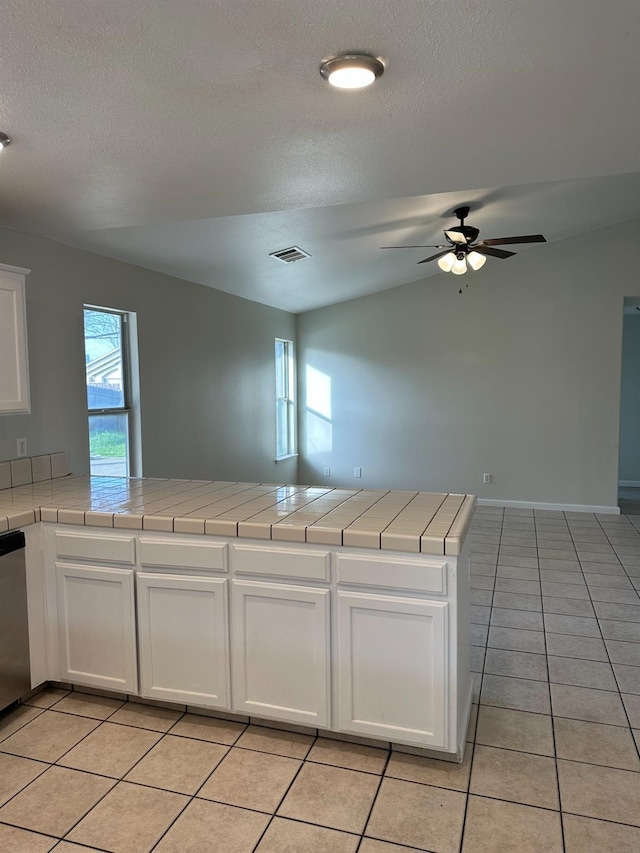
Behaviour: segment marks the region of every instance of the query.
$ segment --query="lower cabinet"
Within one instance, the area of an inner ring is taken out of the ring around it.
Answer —
[[[225,578],[195,577],[139,572],[137,576],[138,630],[140,665],[140,692],[143,697],[223,709],[229,709],[229,660],[227,590],[228,582]]]
[[[294,586],[288,584],[234,580],[232,584],[232,660],[234,692],[234,711],[299,723],[314,727],[329,727],[329,590]]]
[[[448,602],[343,591],[337,592],[337,698],[337,730],[429,747],[445,747],[447,740],[448,697],[447,646]]]
[[[56,573],[61,680],[73,683],[131,693],[137,693],[136,640],[134,590],[134,571],[129,569],[78,566],[55,563]]]

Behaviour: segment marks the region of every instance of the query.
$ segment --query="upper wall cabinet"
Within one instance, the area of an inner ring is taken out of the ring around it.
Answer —
[[[0,414],[29,413],[30,409],[25,295],[25,278],[29,270],[0,264]]]

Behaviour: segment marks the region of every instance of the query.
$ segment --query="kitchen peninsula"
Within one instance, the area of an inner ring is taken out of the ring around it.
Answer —
[[[188,706],[423,748],[460,761],[471,703],[469,569],[468,533],[476,502],[473,495],[244,483],[68,476],[0,490],[0,529],[22,528],[26,534],[32,684],[59,681]]]

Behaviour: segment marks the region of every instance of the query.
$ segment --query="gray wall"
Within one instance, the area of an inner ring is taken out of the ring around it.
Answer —
[[[331,482],[342,485],[469,492],[490,499],[605,506],[617,505],[618,445],[623,297],[639,292],[636,264],[616,267],[612,259],[625,257],[637,242],[638,220],[587,235],[526,249],[506,261],[490,259],[482,270],[462,278],[463,294],[457,292],[461,279],[445,273],[389,291],[304,314],[298,318],[299,377],[301,408],[300,482],[323,481],[323,466],[331,466]],[[306,384],[308,367],[321,386],[330,384],[330,411],[321,393],[314,398]],[[482,473],[492,473],[493,484],[482,486]],[[353,466],[362,466],[362,480],[353,479]]]
[[[640,484],[640,312],[624,316],[622,356],[622,377],[620,423],[620,445],[619,480]]]
[[[15,438],[27,436],[29,455],[64,449],[69,452],[72,472],[88,473],[88,457],[82,311],[84,303],[136,312],[138,323],[143,469],[144,476],[282,482],[296,481],[296,459],[275,464],[274,338],[295,336],[295,319],[293,315],[154,272],[67,247],[50,240],[0,229],[0,262],[33,270],[27,278],[27,312],[31,391],[31,415],[0,416],[0,459],[15,457]]]

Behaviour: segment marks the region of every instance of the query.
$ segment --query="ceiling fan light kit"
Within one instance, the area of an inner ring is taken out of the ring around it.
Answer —
[[[358,89],[367,87],[383,74],[385,67],[381,60],[369,54],[359,54],[353,53],[335,57],[322,63],[320,67],[320,74],[333,86],[340,89]]]
[[[479,229],[464,224],[470,210],[469,206],[462,206],[454,209],[454,214],[460,221],[459,225],[443,231],[448,244],[426,246],[386,247],[380,248],[437,248],[443,250],[417,263],[427,263],[436,259],[440,270],[458,275],[464,275],[469,265],[474,271],[481,269],[486,262],[488,256],[505,259],[517,253],[498,248],[497,246],[521,243],[546,242],[546,238],[542,234],[511,237],[493,238],[476,242],[479,235]]]

